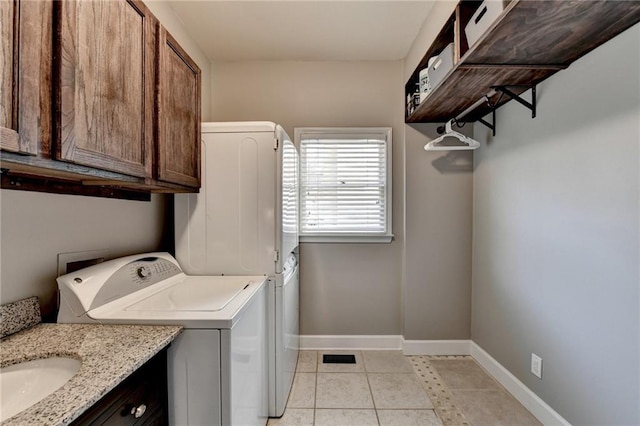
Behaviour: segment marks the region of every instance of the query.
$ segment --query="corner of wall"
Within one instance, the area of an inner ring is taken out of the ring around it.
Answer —
[[[453,12],[458,2],[457,0],[446,0],[442,1],[435,1],[430,11],[421,28],[404,59],[404,82],[408,79],[424,55],[427,49],[436,37],[443,25]]]

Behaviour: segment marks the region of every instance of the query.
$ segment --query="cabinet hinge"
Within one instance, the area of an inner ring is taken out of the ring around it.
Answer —
[[[274,151],[277,151],[279,147],[279,138],[276,137],[274,143]]]
[[[275,250],[274,253],[274,262],[278,262],[280,257],[280,253],[279,250]]]

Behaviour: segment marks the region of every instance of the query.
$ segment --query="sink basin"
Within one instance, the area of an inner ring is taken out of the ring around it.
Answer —
[[[80,368],[81,362],[75,359],[60,357],[51,357],[16,364],[0,369],[0,421],[7,419],[37,403],[61,387],[73,377]]]

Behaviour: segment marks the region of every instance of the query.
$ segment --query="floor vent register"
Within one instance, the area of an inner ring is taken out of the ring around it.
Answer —
[[[355,355],[351,354],[323,354],[323,364],[355,364],[356,362]]]

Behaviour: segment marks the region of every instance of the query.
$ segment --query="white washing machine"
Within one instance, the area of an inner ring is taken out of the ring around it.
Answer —
[[[268,309],[269,321],[269,379],[270,383],[269,390],[269,416],[278,417],[283,415],[292,385],[297,364],[299,345],[299,272],[297,256],[292,252],[284,263],[282,274],[277,274],[275,279],[270,279],[269,306],[275,309]]]
[[[169,253],[148,253],[112,260],[58,277],[60,296],[59,323],[157,324],[182,325],[184,330],[168,349],[169,415],[171,425],[265,425],[268,414],[268,394],[267,315],[268,291],[267,278],[260,276],[186,276],[176,261]]]

